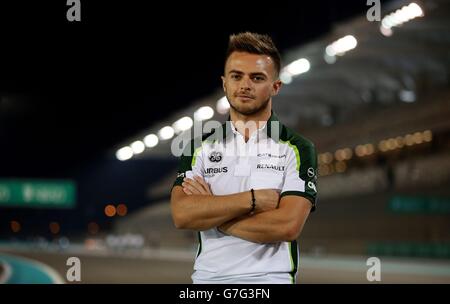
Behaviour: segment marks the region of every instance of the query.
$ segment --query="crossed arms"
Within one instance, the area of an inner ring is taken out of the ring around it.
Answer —
[[[253,242],[260,243],[270,243],[295,240],[300,234],[311,209],[311,203],[308,199],[298,196],[287,195],[280,198],[277,191],[268,189],[260,190],[255,190],[256,205],[255,214],[249,215],[251,208],[251,195],[250,191],[227,195],[213,195],[205,181],[200,176],[193,179],[185,178],[182,186],[176,186],[172,189],[171,198],[171,204],[172,216],[175,226],[180,229],[205,230],[216,227],[220,232]]]

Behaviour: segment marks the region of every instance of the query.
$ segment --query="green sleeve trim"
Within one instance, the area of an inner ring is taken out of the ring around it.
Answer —
[[[290,274],[291,276],[292,284],[296,284],[295,280],[297,272],[298,266],[298,255],[297,253],[298,249],[297,245],[297,241],[291,241],[293,242],[288,242],[289,249],[289,253],[291,268]]]
[[[191,164],[191,167],[194,167],[196,163],[198,153],[199,153],[202,148],[202,146],[201,146],[197,148],[196,148],[194,152]]]
[[[294,152],[296,157],[296,169],[299,173],[300,169],[300,154],[298,149],[296,145],[292,144],[290,141],[286,141],[280,140],[280,142],[281,142],[288,145]]]
[[[197,258],[200,254],[202,250],[202,241],[201,234],[202,233],[198,232],[198,238],[199,244],[198,251],[196,257]]]
[[[305,192],[297,191],[285,191],[280,194],[280,198],[291,195],[294,196],[299,196],[303,197],[307,199],[312,203],[312,207],[311,212],[315,211],[316,207],[315,201],[314,197]]]

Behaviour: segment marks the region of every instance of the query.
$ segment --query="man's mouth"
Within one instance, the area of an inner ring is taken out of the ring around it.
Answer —
[[[250,95],[240,94],[238,94],[237,97],[244,99],[254,99],[254,97]]]

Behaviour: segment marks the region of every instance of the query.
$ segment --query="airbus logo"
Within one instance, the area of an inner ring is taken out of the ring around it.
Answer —
[[[210,174],[223,173],[227,173],[228,171],[228,167],[222,167],[220,168],[206,168],[205,171],[206,174]]]

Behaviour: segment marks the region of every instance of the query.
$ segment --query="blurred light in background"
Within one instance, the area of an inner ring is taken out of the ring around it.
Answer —
[[[158,133],[158,135],[161,140],[166,140],[171,139],[174,135],[174,129],[170,126],[164,126]]]
[[[118,160],[123,161],[130,159],[133,155],[133,150],[131,147],[127,146],[120,149],[116,152],[116,156]]]
[[[411,146],[433,141],[432,140],[432,133],[430,130],[426,130],[422,132],[416,132],[412,134],[408,134],[404,136],[399,136],[395,138],[391,138],[379,141],[378,148],[381,152],[385,152],[397,149],[402,148],[406,145],[407,146]]]
[[[340,149],[335,152],[335,156],[336,160],[340,161],[347,160],[351,159],[351,158],[353,154],[352,150],[349,148],[343,148],[345,149]]]
[[[371,144],[366,144],[364,145],[358,145],[355,149],[355,154],[359,157],[369,156],[369,155],[373,154],[375,150],[373,145]]]
[[[116,208],[112,205],[110,204],[106,206],[104,210],[105,215],[109,217],[113,217],[116,213]]]
[[[411,103],[416,101],[416,96],[414,92],[415,91],[407,90],[401,90],[399,93],[399,97],[401,101],[408,103]]]
[[[293,77],[307,72],[310,70],[310,63],[306,58],[302,58],[295,61],[294,61],[285,67],[283,69],[280,74],[280,79],[284,84],[288,84],[292,82]]]
[[[224,96],[218,100],[216,106],[216,108],[217,112],[223,115],[227,114],[230,108],[230,105],[228,100],[226,96]]]
[[[380,31],[384,36],[391,36],[393,32],[392,31],[392,27],[400,26],[404,23],[413,19],[424,16],[423,11],[419,5],[415,3],[411,3],[407,6],[404,6],[400,9],[399,9],[392,13],[384,17],[381,22]]]
[[[422,133],[423,139],[426,142],[431,142],[432,140],[432,132],[429,130],[427,130]]]
[[[304,58],[301,58],[291,63],[287,66],[285,67],[285,71],[289,73],[294,76],[307,72],[310,68],[310,64],[308,60]]]
[[[357,145],[354,149],[348,148],[343,148],[335,151],[334,156],[331,152],[318,153],[318,170],[319,176],[325,176],[335,173],[344,173],[350,166],[344,161],[350,161],[354,153],[359,158],[376,155],[376,146],[371,143]],[[426,130],[422,132],[417,132],[403,136],[399,136],[381,140],[377,146],[379,151],[383,153],[411,146],[428,143],[432,141],[433,135],[431,130]]]
[[[212,118],[214,114],[214,110],[210,107],[208,106],[202,106],[204,107],[200,107],[194,114],[194,119],[197,121],[201,121],[206,120]]]
[[[63,249],[67,249],[69,247],[70,243],[69,239],[66,237],[63,237],[59,238],[58,242],[59,246]]]
[[[347,52],[353,49],[357,46],[357,40],[354,36],[350,35],[348,35],[344,37],[339,39],[326,47],[325,52],[325,61],[330,64],[335,62],[336,60],[335,56],[341,56],[345,54]]]
[[[58,222],[51,222],[49,225],[49,229],[52,234],[58,234],[60,231],[60,226]]]
[[[135,155],[138,154],[142,153],[145,149],[145,146],[143,142],[138,140],[138,141],[133,142],[131,145],[132,150]]]
[[[392,36],[393,32],[391,28],[387,28],[383,26],[380,27],[380,31],[384,36],[388,37]]]
[[[20,232],[21,228],[21,224],[17,221],[16,220],[12,220],[10,223],[10,227],[12,231],[12,232],[16,233]]]
[[[333,154],[329,152],[327,152],[319,154],[319,163],[322,164],[330,164],[333,160]]]
[[[186,116],[176,121],[172,126],[174,130],[177,134],[187,130],[191,128],[193,125],[193,121],[190,117]]]
[[[92,222],[88,223],[88,232],[93,235],[97,234],[99,231],[99,225],[95,222]]]
[[[116,209],[117,211],[117,215],[121,216],[125,216],[126,215],[128,210],[127,211],[127,206],[124,204],[119,204]]]
[[[283,71],[280,74],[280,80],[283,81],[281,82],[285,84],[289,84],[291,83],[293,78],[292,75],[287,72]]]
[[[347,166],[345,162],[343,161],[337,161],[335,165],[335,169],[337,173],[341,173],[345,172],[345,171],[347,168]]]
[[[147,147],[150,148],[154,147],[158,144],[159,140],[157,136],[154,134],[149,134],[144,138],[144,142]]]

